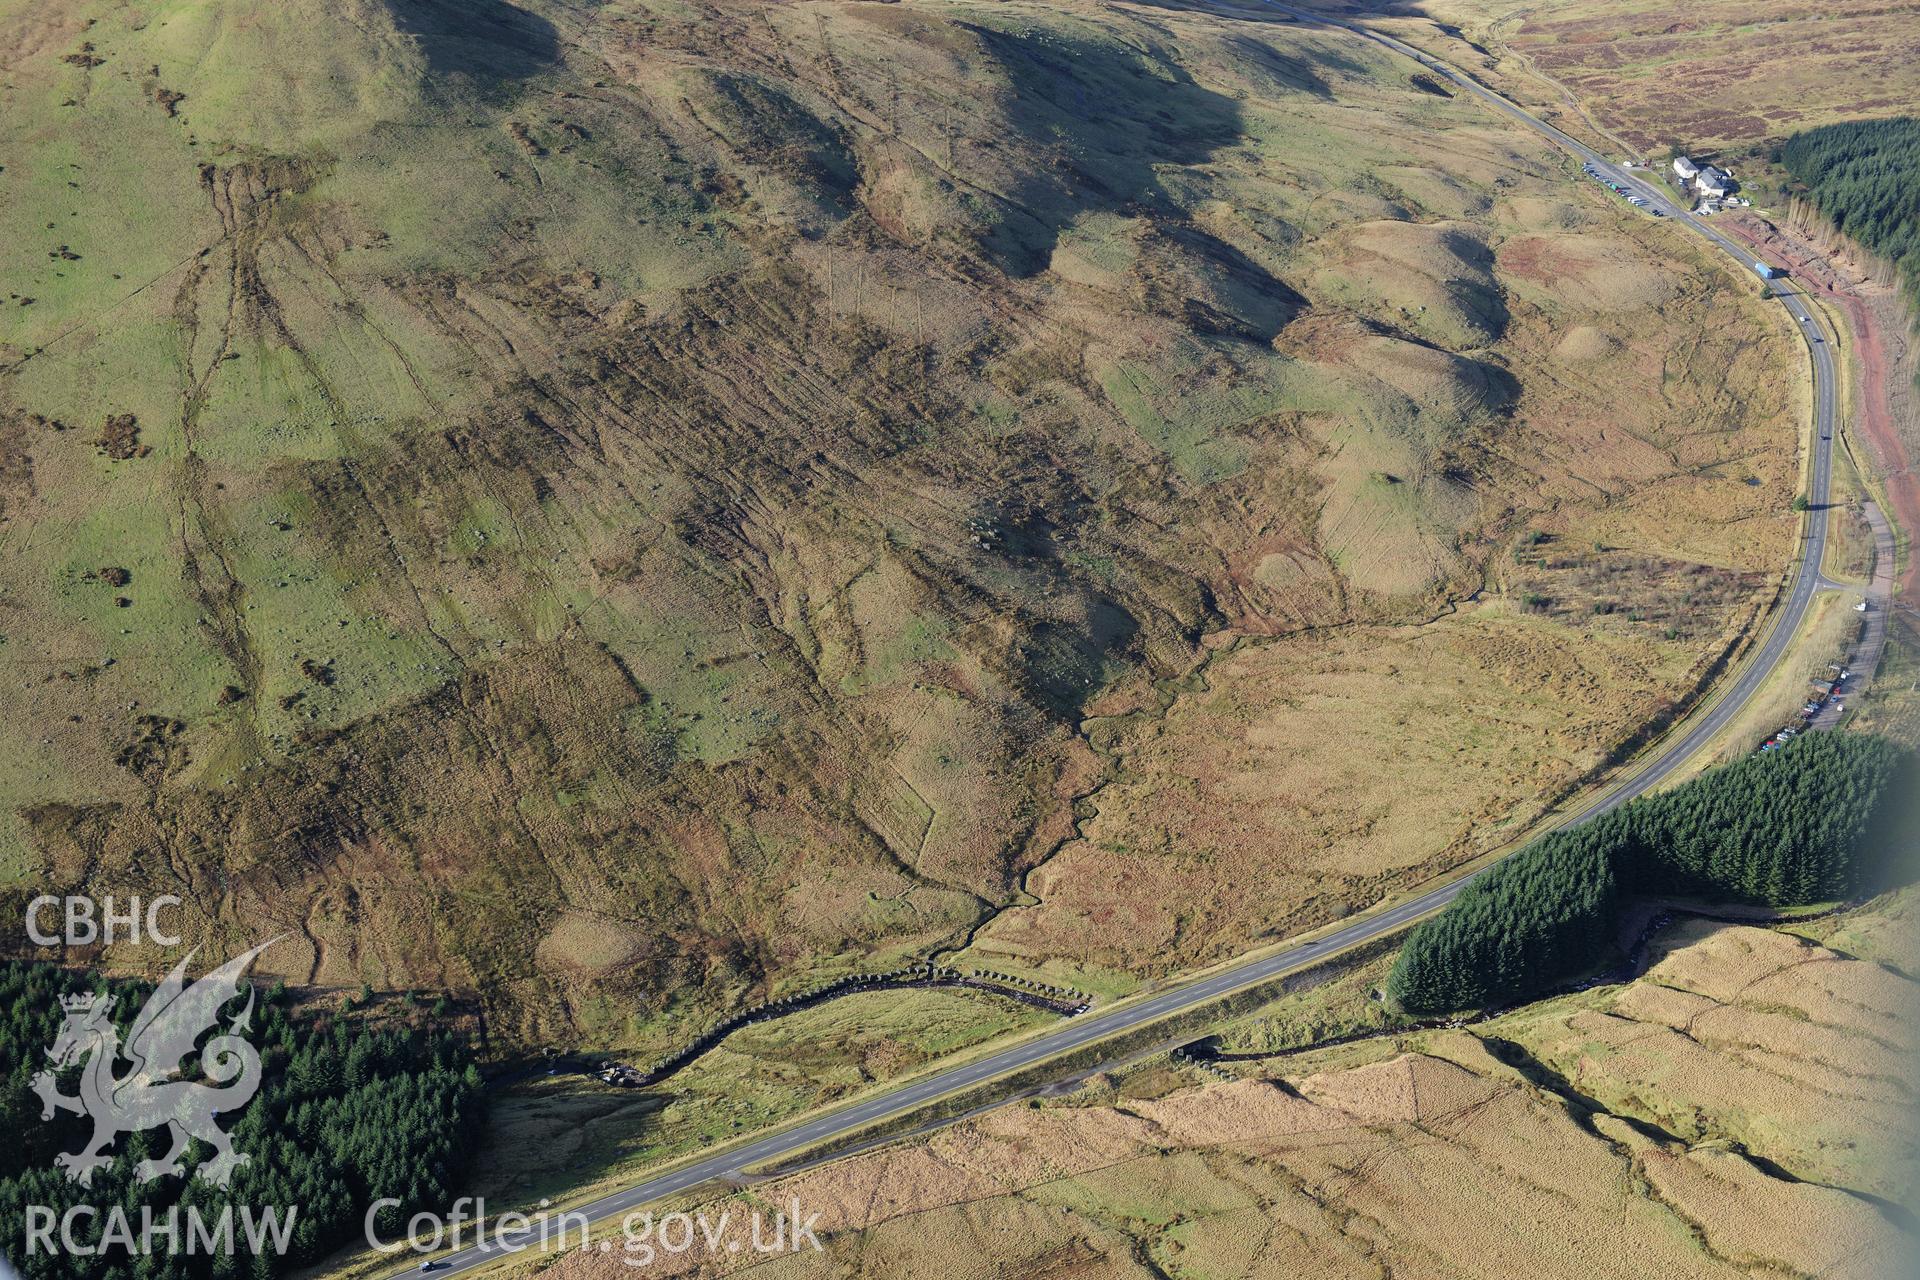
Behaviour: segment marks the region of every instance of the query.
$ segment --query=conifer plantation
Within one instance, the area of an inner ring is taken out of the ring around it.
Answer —
[[[1886,740],[1865,735],[1821,734],[1801,737],[1784,750],[1752,756],[1664,793],[1646,797],[1572,828],[1551,833],[1475,879],[1445,911],[1416,928],[1389,978],[1389,996],[1403,1008],[1420,1012],[1466,1009],[1523,1000],[1596,965],[1614,949],[1615,906],[1622,896],[1677,895],[1778,907],[1843,900],[1883,885],[1899,848],[1892,817],[1915,791],[1913,756]]]
[[[375,1221],[384,1238],[405,1237],[405,1219],[419,1209],[441,1209],[452,1199],[484,1114],[483,1084],[462,1038],[430,1027],[382,1026],[356,1015],[318,1017],[291,1013],[282,989],[258,992],[247,1038],[259,1051],[265,1074],[260,1092],[230,1127],[235,1149],[252,1157],[224,1190],[170,1176],[142,1184],[133,1176],[136,1162],[164,1154],[170,1142],[164,1130],[121,1139],[112,1164],[95,1172],[90,1187],[73,1184],[53,1162],[57,1152],[79,1150],[91,1123],[69,1115],[43,1123],[41,1103],[29,1087],[63,1018],[60,996],[91,989],[110,993],[122,1034],[151,991],[145,984],[107,985],[51,964],[0,964],[0,1133],[0,1221],[24,1222],[27,1206],[96,1206],[102,1217],[83,1221],[75,1236],[97,1245],[109,1210],[120,1205],[138,1232],[144,1205],[160,1221],[177,1205],[184,1223],[189,1204],[210,1222],[228,1205],[267,1208],[297,1207],[287,1256],[254,1256],[242,1245],[230,1256],[191,1255],[183,1248],[138,1257],[35,1254],[21,1259],[24,1280],[257,1280],[290,1273],[361,1237],[361,1217],[376,1198],[393,1197],[402,1204]],[[73,1095],[76,1068],[62,1072],[62,1092]],[[207,1158],[211,1149],[195,1142],[188,1163]],[[242,993],[227,1009],[237,1013],[248,997]]]
[[[1804,184],[1815,207],[1857,243],[1896,264],[1911,296],[1920,297],[1920,119],[1906,117],[1829,125],[1794,135],[1781,150],[1780,160],[1797,181]]]

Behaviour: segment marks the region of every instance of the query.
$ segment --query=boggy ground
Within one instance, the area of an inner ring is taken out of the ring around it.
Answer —
[[[1650,969],[1632,982],[1541,1003],[1469,1029],[1419,1033],[1236,1067],[1249,1078],[1226,1082],[1157,1061],[1095,1084],[1069,1100],[997,1111],[948,1131],[755,1187],[704,1205],[709,1222],[796,1203],[819,1215],[826,1254],[771,1259],[698,1246],[633,1268],[634,1255],[571,1255],[540,1273],[566,1280],[615,1275],[1180,1277],[1352,1276],[1575,1277],[1804,1275],[1891,1276],[1912,1248],[1891,1206],[1911,1185],[1912,1000],[1910,919],[1901,898],[1820,926],[1837,950],[1764,928],[1689,922],[1659,937]]]
[[[583,1039],[655,1054],[766,993],[960,947],[1121,987],[1357,905],[1470,854],[1692,689],[1786,564],[1801,396],[1778,321],[1687,237],[1624,213],[1539,142],[1350,37],[1151,6],[906,3],[511,5],[5,3],[0,3],[0,600],[0,858],[15,889],[182,895],[191,940],[231,950],[285,932],[265,967],[316,986],[446,987],[474,1001],[503,1045]]]

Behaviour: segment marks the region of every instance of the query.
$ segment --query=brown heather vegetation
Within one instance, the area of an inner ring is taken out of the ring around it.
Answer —
[[[1334,0],[1321,8],[1379,21],[1383,29],[1463,63],[1530,107],[1544,111],[1563,127],[1619,140],[1632,150],[1660,153],[1673,141],[1704,151],[1779,142],[1795,132],[1833,121],[1907,114],[1920,98],[1920,31],[1911,5],[1870,0],[1775,4],[1752,0],[1693,0],[1682,8],[1656,0]]]
[[[1341,913],[1481,851],[1682,699],[1749,622],[1789,553],[1798,402],[1788,334],[1691,241],[1621,213],[1540,142],[1346,36],[1149,5],[950,3],[303,4],[119,10],[0,2],[0,274],[35,305],[0,307],[0,599],[0,863],[12,888],[182,895],[193,941],[233,948],[285,931],[268,964],[300,984],[447,988],[476,1001],[502,1043],[590,1040],[654,1053],[767,993],[956,949],[1109,991]],[[131,575],[126,608],[85,578],[105,564]],[[101,64],[63,63],[86,35]]]
[[[576,1280],[620,1275],[798,1277],[1071,1275],[1109,1277],[1295,1276],[1602,1277],[1892,1274],[1911,1244],[1874,1195],[1899,1196],[1912,1169],[1905,1112],[1912,1088],[1911,981],[1883,961],[1910,961],[1910,923],[1899,899],[1825,925],[1875,959],[1854,958],[1766,929],[1690,922],[1659,936],[1651,968],[1635,981],[1536,1006],[1473,1028],[1389,1038],[1236,1068],[1254,1073],[1230,1084],[1151,1062],[1058,1103],[996,1111],[951,1130],[762,1185],[707,1207],[709,1219],[797,1202],[821,1216],[827,1255],[767,1260],[696,1249],[644,1268],[578,1254],[550,1264],[541,1275]]]

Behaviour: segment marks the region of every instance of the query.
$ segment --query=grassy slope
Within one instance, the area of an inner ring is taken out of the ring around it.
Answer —
[[[1338,37],[1143,9],[938,3],[736,7],[153,3],[113,8],[1,3],[0,429],[15,461],[0,471],[0,854],[14,881],[186,895],[195,936],[228,945],[285,930],[277,968],[316,984],[444,985],[475,994],[507,1041],[581,1036],[657,1049],[755,994],[963,942],[1075,828],[1075,802],[1115,774],[1114,738],[1080,719],[1102,690],[1133,732],[1179,704],[1218,633],[1280,636],[1337,666],[1392,641],[1441,655],[1288,691],[1248,657],[1220,669],[1206,713],[1269,718],[1248,744],[1337,770],[1360,758],[1471,782],[1455,815],[1421,822],[1389,785],[1320,818],[1336,852],[1230,918],[1133,955],[1000,936],[1031,963],[1117,968],[1107,985],[1230,949],[1463,855],[1473,819],[1579,774],[1680,688],[1787,546],[1791,390],[1767,376],[1778,339],[1746,299],[1700,323],[1725,296],[1718,267],[1566,181],[1564,162],[1468,105],[1416,90],[1398,65]],[[1267,818],[1294,805],[1233,764],[1219,776],[1145,775],[1102,822],[1156,908],[1165,878],[1214,898]],[[1650,619],[1514,616],[1511,544],[1528,527],[1649,557],[1653,582],[1697,562],[1733,579],[1683,636]],[[1402,731],[1375,713],[1438,665],[1437,703],[1458,683],[1527,689],[1502,715],[1528,763],[1485,778],[1468,762],[1395,756]],[[1162,798],[1190,794],[1231,827],[1194,868],[1160,866]],[[1373,736],[1297,735],[1275,692]],[[1467,629],[1412,627],[1485,590]],[[132,448],[102,448],[108,417],[131,414]]]

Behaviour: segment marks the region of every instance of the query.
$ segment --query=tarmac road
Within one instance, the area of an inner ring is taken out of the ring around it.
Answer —
[[[793,1154],[880,1121],[900,1117],[943,1097],[1272,979],[1326,954],[1391,933],[1451,902],[1475,876],[1468,875],[1351,923],[1323,938],[1240,963],[1208,976],[1105,1011],[1074,1018],[1047,1033],[980,1060],[938,1072],[911,1084],[739,1146],[733,1146],[571,1210],[597,1223],[700,1184],[738,1176],[753,1166]],[[1808,496],[1813,508],[1788,589],[1765,640],[1713,702],[1629,780],[1566,825],[1606,812],[1657,786],[1689,761],[1745,707],[1785,656],[1819,587],[1828,534],[1827,500],[1836,409],[1835,374],[1830,347],[1813,339],[1821,330],[1804,303],[1780,281],[1769,289],[1793,316],[1812,353],[1816,413]],[[1744,247],[1675,205],[1670,195],[1447,65],[1395,39],[1282,4],[1266,6],[1316,25],[1335,27],[1392,49],[1571,152],[1609,178],[1638,192],[1677,224],[1690,228],[1751,269],[1752,259]],[[539,1242],[537,1228],[439,1258],[433,1274],[443,1276],[472,1271]]]
[[[1826,584],[1822,573],[1831,522],[1827,511],[1836,415],[1836,376],[1832,353],[1816,315],[1784,279],[1769,282],[1768,291],[1785,306],[1811,353],[1816,417],[1807,494],[1811,508],[1788,591],[1765,642],[1732,682],[1680,738],[1670,743],[1633,779],[1575,821],[1609,811],[1652,788],[1683,766],[1706,742],[1732,721],[1769,677],[1787,651],[1817,592]],[[1406,56],[1499,112],[1543,135],[1597,170],[1603,178],[1618,183],[1647,199],[1651,209],[1697,233],[1752,271],[1752,250],[1677,205],[1666,190],[1536,117],[1455,68],[1397,39],[1273,0],[1264,0],[1263,6],[1310,24],[1337,28]]]

